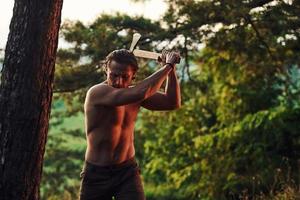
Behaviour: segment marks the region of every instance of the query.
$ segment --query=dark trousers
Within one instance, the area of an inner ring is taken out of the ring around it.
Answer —
[[[112,196],[117,200],[145,200],[142,183],[140,175],[140,169],[134,158],[132,158],[119,164],[112,165],[108,166],[99,166],[85,161],[82,172],[80,174],[81,179],[80,194],[80,200],[112,200]]]

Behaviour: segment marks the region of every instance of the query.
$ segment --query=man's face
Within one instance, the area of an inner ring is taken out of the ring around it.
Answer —
[[[131,84],[133,77],[135,73],[133,69],[130,65],[125,64],[121,64],[113,60],[110,63],[108,68],[107,69],[107,81],[108,85],[109,85],[116,88],[126,88]]]

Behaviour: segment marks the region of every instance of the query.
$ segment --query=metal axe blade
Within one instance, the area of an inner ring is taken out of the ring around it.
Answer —
[[[137,33],[134,33],[133,36],[132,42],[130,47],[129,50],[130,52],[134,52],[132,53],[137,57],[139,57],[151,59],[158,60],[159,56],[161,59],[162,55],[162,54],[154,52],[142,50],[136,49],[135,48],[138,42],[141,37],[141,34]],[[175,63],[180,63],[180,57],[177,62]]]
[[[131,53],[133,51],[137,44],[137,43],[141,37],[141,34],[137,33],[134,33],[133,36],[132,42],[130,47],[129,50]]]

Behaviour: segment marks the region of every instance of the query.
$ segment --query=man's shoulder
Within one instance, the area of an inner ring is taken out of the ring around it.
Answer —
[[[103,82],[95,85],[94,85],[87,90],[87,94],[91,94],[92,93],[97,92],[97,93],[106,91],[112,88],[112,87],[107,84],[108,83]]]
[[[106,83],[108,82],[104,82],[96,84],[91,87],[89,88],[91,89],[96,88],[100,88],[111,87]]]
[[[86,95],[85,101],[85,105],[89,105],[93,104],[94,101],[103,95],[105,95],[105,92],[106,94],[110,87],[111,86],[109,86],[104,82],[94,85],[87,90]]]

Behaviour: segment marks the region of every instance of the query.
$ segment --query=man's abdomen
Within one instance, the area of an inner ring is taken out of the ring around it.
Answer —
[[[107,165],[120,163],[129,159],[133,157],[135,153],[133,142],[133,133],[123,132],[119,134],[115,132],[102,136],[101,133],[89,133],[88,140],[88,144],[86,152],[85,159],[90,162],[99,165]]]

